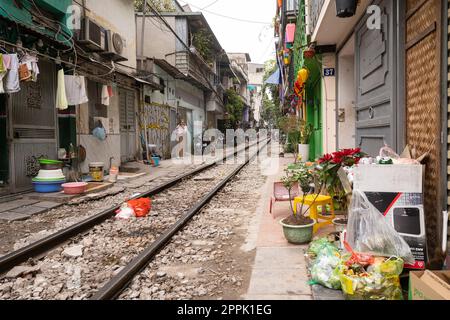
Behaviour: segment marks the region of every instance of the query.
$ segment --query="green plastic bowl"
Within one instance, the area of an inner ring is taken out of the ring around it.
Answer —
[[[63,162],[56,160],[44,159],[40,159],[39,162],[41,164],[55,165],[59,165],[63,164]]]

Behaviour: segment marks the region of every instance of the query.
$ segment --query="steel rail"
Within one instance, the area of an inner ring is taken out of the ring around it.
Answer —
[[[229,174],[175,223],[142,252],[137,256],[114,277],[100,289],[96,293],[90,300],[108,300],[116,298],[128,285],[136,275],[145,268],[155,255],[169,243],[173,236],[185,226],[226,184],[232,179],[255,157],[260,153],[260,151],[270,143],[270,139],[268,139],[266,143],[256,151],[257,152]]]
[[[44,253],[56,247],[67,240],[88,230],[112,217],[118,209],[120,209],[121,205],[116,205],[66,228],[28,245],[18,250],[12,252],[0,257],[0,274],[2,274],[19,264],[25,262],[29,259]],[[144,197],[150,197],[162,192],[191,176],[195,175],[221,163],[232,155],[236,156],[240,152],[244,152],[253,146],[257,145],[260,141],[235,152],[232,154],[225,154],[222,159],[208,163],[197,168],[180,176],[170,180],[145,192],[137,194],[126,201]]]

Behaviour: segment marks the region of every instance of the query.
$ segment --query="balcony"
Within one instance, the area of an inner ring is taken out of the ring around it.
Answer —
[[[296,18],[298,14],[299,8],[299,0],[288,0],[283,2],[283,10],[284,14],[288,17],[292,17]]]
[[[310,0],[309,5],[310,30],[311,30],[313,34],[315,29],[318,23],[320,14],[325,3],[325,0]]]
[[[358,5],[356,14],[352,17],[348,18],[340,18],[336,16],[336,8],[334,0],[309,0],[308,17],[309,15],[308,22],[310,27],[311,37],[311,41],[317,43],[317,45],[342,45],[345,40],[357,23],[363,16],[366,12],[366,9],[371,2],[371,0],[360,0]]]
[[[211,90],[215,83],[217,77],[210,67],[204,62],[202,58],[195,53],[190,52],[186,50],[184,51],[179,51],[175,53],[175,67],[187,77],[193,80],[194,82],[193,84],[202,89],[207,90]]]

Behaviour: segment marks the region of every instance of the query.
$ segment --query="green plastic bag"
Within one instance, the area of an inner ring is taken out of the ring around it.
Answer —
[[[324,286],[328,288],[333,289],[340,290],[341,286],[339,275],[335,271],[336,267],[341,263],[341,261],[339,253],[328,255],[330,254],[319,254],[319,255],[314,262],[311,268],[311,277],[313,282]]]
[[[318,254],[323,254],[334,255],[335,253],[339,253],[339,251],[337,247],[332,243],[325,238],[320,238],[320,239],[312,241],[308,249],[307,254],[314,258],[320,255]]]

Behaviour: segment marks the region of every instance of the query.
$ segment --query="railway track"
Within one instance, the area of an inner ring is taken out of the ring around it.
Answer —
[[[201,210],[203,206],[207,203],[249,162],[251,157],[246,158],[245,163],[237,165],[221,165],[222,161],[231,155],[227,155],[221,160],[205,165],[141,194],[132,198],[149,197],[155,197],[155,205],[157,209],[159,199],[163,201],[176,194],[176,189],[185,190],[191,190],[195,182],[191,179],[186,179],[204,173],[206,173],[215,178],[207,183],[202,184],[201,192],[191,195],[191,201],[183,201],[185,211],[179,210],[172,214],[168,214],[169,210],[160,217],[153,217],[146,228],[138,224],[134,227],[131,223],[130,230],[122,231],[117,234],[123,233],[120,237],[125,238],[136,236],[145,238],[144,248],[141,252],[132,247],[124,254],[126,266],[121,266],[121,270],[105,283],[91,288],[86,288],[86,297],[98,300],[116,298],[138,272],[144,268],[148,263],[192,217]],[[115,224],[114,220],[110,220],[119,206],[115,206],[61,231],[0,258],[0,273],[3,273],[11,268],[32,258],[47,252],[64,243],[82,237],[80,233],[93,232],[97,229],[115,234],[117,230],[110,226]],[[268,141],[264,141],[256,153],[252,157],[268,144]],[[107,243],[118,239],[111,238]],[[116,241],[119,245],[124,242]],[[104,224],[108,219],[109,223]],[[133,254],[134,258],[130,258]]]

